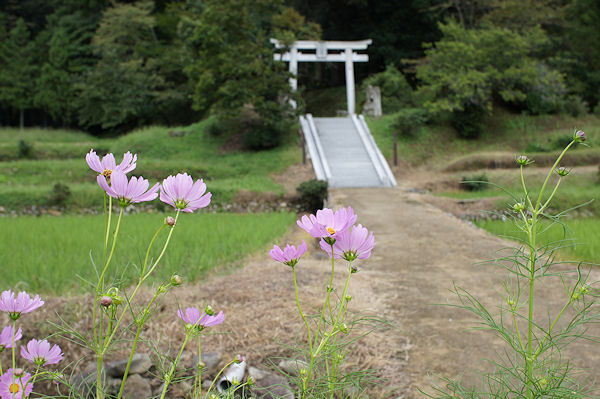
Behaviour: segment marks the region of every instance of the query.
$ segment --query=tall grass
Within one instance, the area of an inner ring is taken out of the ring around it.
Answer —
[[[544,239],[538,243],[540,246],[565,240],[562,244],[564,247],[559,250],[559,255],[560,259],[565,261],[574,260],[579,260],[592,263],[600,264],[600,248],[597,243],[600,243],[600,218],[589,218],[587,219],[577,219],[565,221],[569,228],[568,230],[564,230],[562,226],[558,224],[551,226],[545,235],[541,237]],[[525,234],[515,226],[515,224],[509,221],[492,220],[490,221],[480,221],[475,223],[480,227],[496,235],[506,237],[514,237],[520,239],[526,239]]]
[[[91,216],[74,216],[0,218],[0,241],[3,249],[0,253],[0,269],[2,273],[0,289],[15,287],[43,293],[82,292],[89,289],[85,281],[94,281],[96,277],[93,263],[102,264],[103,215]],[[284,234],[295,218],[292,213],[265,213],[261,214],[181,214],[165,257],[158,268],[155,278],[163,280],[175,272],[190,280],[196,280],[219,267],[228,267],[246,255],[266,246],[276,237]],[[119,271],[110,275],[120,275],[126,284],[132,282],[138,266],[142,263],[148,243],[154,233],[163,223],[164,215],[158,214],[124,215],[112,267]],[[166,236],[165,232],[154,246],[155,250],[150,256],[157,256]]]

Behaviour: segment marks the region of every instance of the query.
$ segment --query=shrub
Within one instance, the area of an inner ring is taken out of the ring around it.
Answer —
[[[308,212],[314,212],[323,207],[323,203],[328,195],[328,185],[326,181],[313,179],[300,184],[296,189],[300,196],[299,201],[301,208]]]
[[[475,139],[479,137],[483,129],[485,113],[485,110],[476,106],[470,106],[461,111],[455,111],[452,113],[450,121],[452,126],[456,129],[459,137],[466,139]]]
[[[401,135],[408,136],[412,136],[416,128],[425,124],[430,120],[431,116],[429,112],[425,109],[421,108],[406,108],[399,111],[396,115],[394,123],[394,128],[398,129]]]
[[[488,176],[484,172],[483,174],[471,176],[463,176],[461,183],[461,188],[467,191],[479,191],[484,190],[489,182]]]
[[[583,99],[577,95],[570,95],[564,100],[563,107],[563,111],[567,114],[571,116],[576,117],[588,113],[588,109],[587,105]]]
[[[543,152],[548,152],[552,150],[549,147],[542,144],[540,144],[536,142],[533,142],[528,144],[525,148],[524,152],[528,153]]]
[[[381,90],[382,102],[382,109],[384,113],[392,113],[412,104],[413,104],[413,91],[402,73],[392,65],[388,65],[384,71],[371,76],[362,83],[365,88],[368,85],[379,86]]]
[[[18,158],[32,158],[33,156],[33,145],[26,141],[22,139],[18,141]]]
[[[48,195],[47,200],[47,204],[51,206],[57,206],[62,208],[66,207],[68,202],[71,197],[71,192],[69,188],[66,184],[60,183],[56,183]]]
[[[546,66],[542,64],[538,66],[538,72],[534,83],[530,84],[525,103],[525,105],[531,114],[537,115],[544,114],[551,114],[560,112],[564,104],[566,89],[562,75],[556,71],[550,69]]]

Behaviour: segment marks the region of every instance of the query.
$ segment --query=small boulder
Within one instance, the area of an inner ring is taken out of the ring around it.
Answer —
[[[252,386],[252,390],[258,399],[294,399],[294,393],[285,378],[269,372],[252,367],[250,367],[248,373],[249,377],[253,377],[256,382],[254,386]]]
[[[297,377],[299,375],[299,371],[302,369],[308,370],[309,366],[307,363],[301,360],[287,359],[289,360],[282,360],[278,365],[280,369],[288,375],[293,377]]]
[[[123,399],[146,399],[152,397],[152,391],[151,386],[149,381],[138,374],[132,374],[134,375],[129,375],[125,383],[123,394]]]
[[[143,374],[151,368],[153,364],[151,359],[149,355],[144,353],[138,353],[133,356],[131,365],[129,371],[129,375],[136,374]],[[117,378],[123,377],[127,365],[128,359],[124,359],[118,361],[110,362],[106,364],[106,370],[109,376]]]

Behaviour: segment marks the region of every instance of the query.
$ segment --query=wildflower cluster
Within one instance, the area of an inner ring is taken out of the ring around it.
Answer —
[[[21,346],[20,353],[22,358],[30,363],[33,374],[27,371],[27,362],[22,366],[25,368],[17,367],[17,343],[22,337],[22,327],[17,328],[17,322],[23,315],[33,312],[44,304],[38,295],[32,298],[27,292],[20,292],[16,294],[10,290],[6,290],[0,296],[0,311],[6,312],[13,323],[4,327],[0,335],[0,352],[10,348],[12,362],[10,368],[4,372],[0,363],[0,398],[5,399],[26,398],[31,394],[36,380],[55,374],[45,366],[59,363],[63,357],[63,353],[58,345],[52,345],[46,340],[31,339],[25,346]]]
[[[320,248],[325,251],[331,260],[331,272],[324,302],[315,324],[311,325],[302,309],[299,297],[295,268],[300,258],[308,249],[304,241],[297,247],[288,244],[283,250],[275,244],[269,254],[274,260],[291,267],[298,310],[305,324],[308,343],[308,360],[305,368],[300,368],[299,398],[311,397],[314,391],[321,389],[316,381],[324,373],[329,397],[333,397],[343,380],[339,373],[341,364],[345,357],[344,349],[338,343],[338,333],[346,334],[350,330],[346,324],[347,307],[352,297],[348,294],[350,277],[359,270],[352,263],[357,259],[368,259],[375,244],[374,234],[361,225],[354,225],[358,219],[351,206],[334,211],[327,208],[317,211],[315,215],[306,215],[297,221],[297,225],[313,237],[319,239]],[[335,266],[335,259],[345,259],[348,263],[348,273],[341,295],[330,295],[335,292],[333,281]],[[332,303],[332,298],[338,299],[338,303]]]

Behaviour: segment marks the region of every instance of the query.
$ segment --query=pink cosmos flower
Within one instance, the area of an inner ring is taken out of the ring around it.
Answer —
[[[197,209],[206,207],[210,203],[212,194],[209,192],[205,194],[206,190],[206,186],[202,179],[194,181],[187,173],[179,174],[175,176],[170,176],[163,180],[160,192],[160,200],[172,206],[176,209],[186,212],[192,212]]]
[[[337,235],[346,230],[356,222],[357,217],[351,207],[346,208],[342,208],[334,213],[331,209],[327,208],[317,211],[316,216],[312,214],[308,216],[304,215],[301,219],[297,221],[298,226],[305,230],[312,236],[318,238],[337,238]]]
[[[360,259],[365,259],[369,257],[374,246],[375,246],[375,242],[373,232],[369,233],[368,230],[359,224],[351,229],[343,232],[339,234],[333,246],[334,256],[338,259],[342,258],[348,261],[352,261],[357,258]],[[322,239],[320,243],[321,248],[331,256],[331,246]]]
[[[0,353],[6,348],[12,348],[13,340],[13,327],[14,326],[10,325],[5,327],[0,334]],[[20,326],[14,336],[14,342],[22,338],[22,330]]]
[[[22,313],[28,313],[42,306],[44,303],[37,294],[32,300],[29,294],[23,291],[18,294],[15,299],[15,295],[10,289],[1,293],[0,298],[0,311],[8,312],[11,319],[16,320],[19,318]]]
[[[101,160],[93,149],[86,155],[86,161],[92,170],[109,178],[114,171],[119,171],[126,174],[135,169],[136,167],[137,154],[133,155],[129,151],[123,155],[123,161],[118,165],[116,165],[116,161],[114,155],[110,153],[104,156]]]
[[[57,364],[63,357],[63,353],[58,345],[54,345],[50,348],[50,343],[46,340],[39,341],[34,338],[27,343],[27,347],[21,346],[21,356],[32,363],[39,366],[43,366],[47,364]]]
[[[223,312],[221,310],[216,316],[211,316],[204,312],[201,314],[199,309],[194,307],[189,307],[183,312],[180,308],[176,314],[187,324],[191,326],[204,328],[214,326],[222,323],[225,317]]]
[[[25,373],[21,370],[13,374],[13,369],[11,368],[6,371],[0,378],[0,397],[3,399],[25,399],[30,395],[33,389],[33,385],[28,381],[32,378],[30,373]]]
[[[278,245],[274,245],[272,250],[269,251],[269,255],[276,261],[281,262],[291,267],[295,266],[299,259],[307,250],[307,246],[304,239],[297,249],[295,246],[289,244],[282,250]]]
[[[149,184],[147,179],[132,177],[128,182],[127,177],[123,172],[117,171],[113,171],[111,175],[111,185],[109,186],[105,176],[103,175],[97,175],[97,183],[103,188],[108,195],[119,200],[119,201],[122,206],[126,206],[132,203],[136,203],[154,200],[158,195],[159,184],[157,183],[148,190]]]

